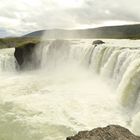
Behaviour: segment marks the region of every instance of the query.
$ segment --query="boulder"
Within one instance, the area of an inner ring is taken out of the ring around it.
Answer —
[[[118,125],[109,125],[109,126],[102,128],[97,128],[90,131],[82,131],[75,135],[76,136],[69,137],[65,140],[140,140],[140,137],[137,136],[133,134],[127,129]]]
[[[92,45],[96,45],[102,44],[106,43],[101,40],[96,40],[94,41],[93,41]]]

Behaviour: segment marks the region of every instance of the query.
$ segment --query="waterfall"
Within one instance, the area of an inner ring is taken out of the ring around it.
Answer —
[[[83,97],[82,87],[86,86],[92,89],[92,84],[96,83],[96,79],[93,83],[88,81],[92,76],[90,75],[101,77],[101,79],[109,81],[110,87],[111,85],[117,93],[112,93],[117,96],[122,108],[129,114],[132,130],[136,133],[140,135],[140,98],[140,47],[136,46],[123,46],[126,44],[117,43],[111,43],[110,39],[106,44],[98,45],[96,46],[92,45],[92,40],[51,40],[46,43],[44,42],[37,46],[35,50],[33,59],[37,59],[40,63],[38,71],[41,71],[38,74],[39,80],[38,85],[32,84],[32,80],[36,82],[38,79],[34,78],[34,70],[24,72],[30,74],[26,77],[25,73],[25,83],[23,74],[19,79],[14,78],[17,80],[14,84],[13,78],[11,78],[12,87],[16,82],[16,88],[12,88],[14,97],[17,91],[21,92],[23,97],[20,97],[19,101],[26,102],[26,97],[34,91],[34,92],[38,91],[38,88],[41,88],[45,85],[50,86],[50,89],[54,88],[52,91],[48,89],[44,89],[39,91],[39,93],[35,93],[35,95],[31,95],[30,103],[34,103],[36,107],[42,107],[46,112],[47,108],[49,112],[54,118],[55,121],[55,116],[54,110],[49,110],[53,108],[52,106],[44,109],[42,104],[36,103],[39,99],[42,101],[43,99],[47,100],[49,96],[52,100],[53,95],[48,95],[54,90],[57,97],[61,102],[65,101],[59,97],[59,93],[60,94],[65,97],[66,95],[62,92],[70,93],[66,99],[69,100],[69,98],[73,101],[76,94],[79,90],[82,94],[76,97],[80,99],[78,108],[75,104],[73,107],[76,112],[76,106],[78,109],[78,113],[76,115],[72,111],[74,118],[79,113],[81,109],[79,106],[86,100],[86,105],[90,101],[84,95]],[[17,71],[16,70],[17,63],[14,54],[15,49],[0,49],[0,73]],[[71,103],[66,107],[64,112],[62,108],[63,104],[62,102],[61,108],[57,107],[57,114],[61,113],[66,120],[65,120],[68,124],[73,123],[67,127],[62,122],[61,127],[67,131],[71,130],[71,133],[84,126],[86,129],[85,125],[75,121],[73,117],[69,116],[68,112],[65,112],[68,108],[71,112],[72,109],[67,107],[71,106]],[[91,96],[90,97],[91,110],[94,105],[100,105],[103,109],[104,112],[104,108],[102,104],[95,101],[97,99],[94,99],[95,103],[96,104],[92,105],[92,93],[95,93],[94,97],[98,96],[94,90],[90,91],[87,87],[88,91],[87,96]],[[78,81],[82,77],[85,84],[80,85],[81,83],[76,85],[75,87],[71,86],[77,79],[75,78],[78,74]],[[61,80],[61,84],[59,84],[54,80],[59,79],[63,76],[65,77],[65,75],[69,78],[65,81]],[[86,81],[84,81],[85,75],[81,74],[79,69],[85,70],[88,74],[89,71],[91,73],[86,77]],[[97,98],[104,102],[104,99],[102,99],[102,96],[106,96],[103,98],[109,98],[112,100],[111,96],[104,94],[102,94]],[[55,131],[55,127],[49,124],[47,129],[49,130],[51,126],[52,130],[50,134]],[[67,85],[66,87],[67,82],[70,82],[70,88],[68,88],[71,92],[67,92]],[[43,127],[41,126],[44,133],[40,133],[42,139],[43,139],[45,132]],[[38,121],[41,117],[44,112],[41,114],[39,110],[38,113],[37,117],[39,116]],[[78,85],[78,89],[74,94],[72,89],[76,87]],[[98,85],[97,87],[102,89],[102,85],[97,81]],[[43,103],[48,106],[52,103],[50,102],[47,104],[45,100]],[[25,88],[19,87],[21,82]],[[75,126],[75,124],[77,129],[75,130],[70,129]],[[50,120],[46,124],[50,123],[52,119],[50,115]],[[57,71],[55,70],[59,70],[59,74],[56,76]],[[75,67],[78,67],[77,71],[74,71]],[[3,95],[4,97],[6,93],[1,89],[4,94]],[[12,99],[18,104],[15,98]],[[89,86],[86,82],[90,82],[90,86]],[[55,83],[53,86],[49,83]],[[106,103],[108,104],[108,99],[106,99]],[[51,80],[51,76],[56,78],[52,79]],[[57,90],[53,87],[57,86]],[[65,70],[67,70],[67,75],[66,75]],[[16,97],[20,96],[17,93]],[[107,111],[110,112],[110,111],[107,107]],[[21,112],[26,115],[26,112]],[[92,123],[89,120],[88,124]],[[46,79],[44,78],[50,78],[50,80]],[[99,111],[95,108],[94,108],[97,112]],[[25,86],[26,82],[28,86]],[[34,105],[33,107],[34,111],[35,109]],[[68,79],[73,80],[72,82]],[[32,89],[30,89],[30,84],[31,86]],[[63,88],[60,90],[59,87]],[[19,81],[19,86],[17,83]],[[103,93],[105,88],[103,88]],[[57,100],[55,102],[59,103]],[[63,82],[64,88],[62,85]],[[59,91],[57,94],[56,91]],[[7,137],[10,138],[10,135]],[[41,75],[40,73],[44,73]],[[21,81],[19,80],[21,77]],[[31,99],[35,99],[35,101]],[[113,105],[114,99],[112,103]],[[44,126],[42,121],[42,125]]]
[[[139,84],[140,76],[140,48],[136,47],[129,47],[113,46],[101,45],[97,46],[89,45],[88,43],[84,42],[69,40],[55,40],[57,41],[51,41],[48,45],[42,44],[41,47],[43,53],[42,54],[42,61],[41,66],[42,68],[46,67],[50,68],[49,67],[53,68],[60,67],[63,65],[70,65],[71,63],[75,63],[79,65],[81,65],[89,69],[93,72],[99,75],[101,75],[101,77],[107,78],[111,81],[116,85],[118,94],[120,95],[120,101],[123,106],[126,106],[131,108],[134,107],[137,102],[139,94],[140,88]]]
[[[48,69],[46,70],[53,68],[61,67],[65,65],[69,65],[77,63],[78,64],[82,62],[81,60],[85,54],[85,49],[84,49],[78,44],[77,46],[73,45],[72,46],[72,42],[68,40],[57,40],[53,41],[50,41],[50,43],[46,45],[43,43],[44,44],[40,44],[39,49],[43,50],[42,51],[41,62],[41,68],[44,69]],[[35,51],[38,51],[38,47],[37,50]],[[38,57],[40,57],[39,55]]]
[[[120,96],[121,105],[134,107],[137,102],[139,94],[140,88],[139,84],[138,83],[140,79],[139,74],[140,76],[140,48],[136,47],[130,47],[112,46],[102,45],[96,46],[90,45],[85,40],[84,44],[82,41],[78,40],[57,40],[55,41],[50,41],[47,45],[43,42],[37,49],[36,52],[39,52],[40,48],[42,53],[38,53],[38,55],[42,55],[43,56],[39,56],[35,55],[38,57],[41,57],[41,68],[53,68],[58,67],[64,65],[68,65],[74,63],[79,65],[79,64],[89,69],[93,72],[104,77],[109,79],[114,82],[117,86],[117,90]],[[14,54],[14,49],[1,49],[0,54],[0,71],[15,71],[16,67],[16,61],[13,54]]]
[[[139,79],[140,56],[140,48],[136,47],[136,48],[131,47],[111,46],[112,47],[105,45],[94,46],[81,43],[74,43],[74,41],[66,40],[64,41],[60,40],[56,40],[58,41],[53,41],[46,47],[44,43],[42,58],[42,67],[47,66],[53,65],[53,67],[68,64],[73,61],[74,62],[84,66],[88,68],[95,73],[111,80],[117,85],[117,90],[121,96],[120,98],[122,105],[126,105],[133,104],[133,107],[136,103],[137,97],[139,94],[139,90],[140,88],[138,83]]]
[[[109,79],[115,83],[113,84],[117,84],[117,91],[120,96],[120,100],[122,105],[133,108],[134,110],[134,108],[137,103],[139,99],[140,85],[139,86],[140,76],[140,48],[122,47],[121,46],[115,47],[111,47],[104,45],[100,45],[102,46],[98,46],[94,47],[94,49],[89,48],[90,53],[88,52],[87,51],[87,55],[90,54],[90,56],[87,61],[90,61],[89,66],[90,67],[98,74]]]
[[[118,94],[119,101],[124,108],[131,110],[133,116],[137,114],[140,110],[140,83],[139,85],[140,77],[140,48],[138,47],[110,46],[106,44],[97,46],[90,45],[85,43],[86,44],[74,43],[69,44],[65,42],[64,41],[61,45],[62,49],[58,44],[59,44],[56,40],[55,48],[54,45],[49,45],[48,48],[47,53],[48,51],[48,56],[43,58],[43,62],[45,61],[47,64],[47,59],[51,60],[51,64],[55,62],[57,66],[58,65],[66,63],[70,63],[72,60],[78,64],[79,64],[87,68],[91,71],[99,75],[103,78],[109,79],[111,82],[111,84],[115,85],[116,90],[116,94]],[[61,63],[59,62],[57,61],[61,61]]]
[[[16,70],[16,60],[14,56],[14,50],[16,49],[11,48],[13,49],[1,49],[0,52],[0,72],[7,72],[5,71],[10,72],[11,70],[11,72]]]

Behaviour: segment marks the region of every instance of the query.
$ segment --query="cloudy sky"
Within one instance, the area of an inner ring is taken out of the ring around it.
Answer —
[[[77,28],[89,28],[101,26],[116,25],[126,24],[139,23],[140,21],[140,0],[0,0],[0,37],[6,36],[9,35],[20,35],[28,33],[37,30],[45,29],[60,28],[70,29]]]

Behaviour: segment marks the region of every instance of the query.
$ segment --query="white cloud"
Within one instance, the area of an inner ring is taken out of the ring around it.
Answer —
[[[92,27],[102,25],[106,25],[129,23],[135,23],[140,22],[140,18],[139,9],[140,1],[138,0],[103,0],[48,0],[0,0],[0,29],[4,29],[14,34],[18,34],[20,35],[29,32],[41,29],[54,28],[79,28]]]

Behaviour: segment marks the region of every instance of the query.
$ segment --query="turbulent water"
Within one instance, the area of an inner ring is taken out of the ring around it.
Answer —
[[[126,127],[130,129],[136,134],[140,135],[140,99],[139,95],[140,87],[140,54],[139,41],[119,40],[103,40],[107,43],[105,45],[91,46],[93,40],[70,40],[66,41],[52,41],[48,44],[40,44],[36,51],[42,49],[42,59],[40,69],[27,71],[16,71],[16,61],[14,57],[14,49],[4,49],[0,50],[0,127],[0,140],[63,140],[68,136],[72,135],[81,130],[89,129],[110,124],[118,124]]]

